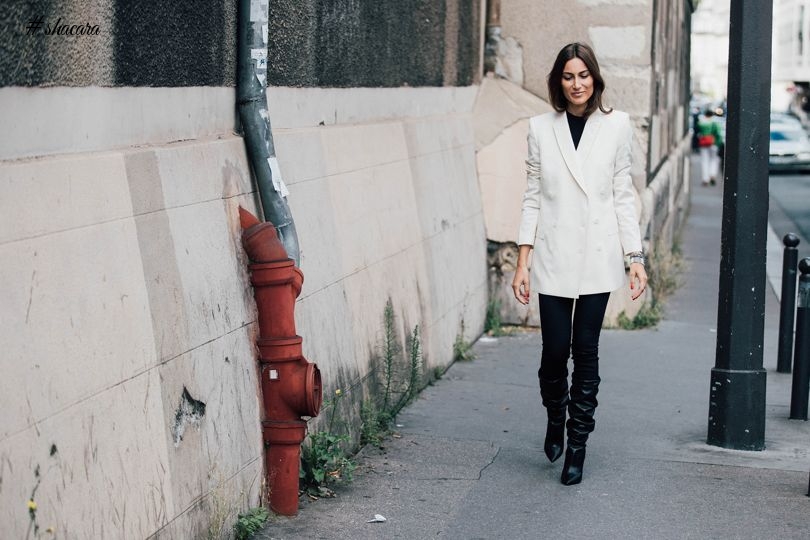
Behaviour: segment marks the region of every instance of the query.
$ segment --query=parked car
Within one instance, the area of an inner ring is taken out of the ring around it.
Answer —
[[[774,171],[800,171],[805,170],[810,171],[810,140],[801,124],[797,125],[791,122],[772,122],[770,128],[769,161],[769,170]]]
[[[770,123],[773,127],[774,124],[785,124],[799,128],[802,128],[802,124],[798,117],[788,113],[770,112]]]

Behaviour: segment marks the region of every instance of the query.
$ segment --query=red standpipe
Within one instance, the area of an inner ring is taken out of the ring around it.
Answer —
[[[274,512],[284,515],[296,515],[298,508],[300,446],[306,436],[306,423],[301,416],[313,417],[318,415],[322,403],[321,376],[316,364],[308,362],[302,355],[302,338],[296,334],[294,315],[295,302],[301,290],[304,275],[288,256],[272,224],[259,222],[255,216],[240,207],[243,245],[251,262],[249,268],[258,311],[259,333],[258,344],[264,412],[262,423],[270,506]]]

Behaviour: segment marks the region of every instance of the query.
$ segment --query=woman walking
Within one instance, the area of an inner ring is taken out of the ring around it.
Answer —
[[[556,112],[530,118],[528,139],[527,186],[523,201],[518,243],[519,259],[512,286],[517,301],[528,305],[531,292],[538,293],[543,346],[539,374],[541,397],[548,414],[544,451],[550,461],[555,462],[563,453],[567,411],[567,445],[561,481],[566,486],[581,483],[587,438],[593,430],[599,383],[598,342],[609,294],[626,284],[624,256],[629,256],[631,297],[635,300],[645,290],[647,281],[631,177],[632,129],[628,114],[603,107],[602,94],[605,88],[593,50],[583,43],[571,43],[561,49],[548,76],[549,99]],[[573,356],[573,370],[569,393],[568,376],[568,357]]]
[[[720,154],[719,149],[723,142],[720,127],[714,117],[714,112],[710,109],[706,109],[703,116],[698,122],[695,127],[697,138],[701,163],[702,181],[703,186],[715,185],[719,170]]]

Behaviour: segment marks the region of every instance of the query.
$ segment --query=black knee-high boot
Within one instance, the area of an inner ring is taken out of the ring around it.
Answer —
[[[598,403],[596,397],[598,390],[600,378],[588,380],[573,380],[571,385],[570,400],[568,407],[569,418],[567,423],[568,443],[561,479],[561,483],[565,485],[572,485],[580,483],[582,479],[586,445],[589,434],[593,431],[595,426],[594,413]]]
[[[542,402],[547,410],[548,421],[544,445],[544,452],[551,462],[556,461],[563,454],[566,416],[566,408],[569,404],[568,384],[567,375],[557,379],[546,379],[540,376],[540,386]]]

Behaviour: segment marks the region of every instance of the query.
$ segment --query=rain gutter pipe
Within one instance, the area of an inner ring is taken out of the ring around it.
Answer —
[[[295,224],[286,199],[287,189],[282,179],[275,153],[267,102],[266,89],[268,39],[269,0],[238,0],[238,39],[237,102],[248,158],[255,177],[265,220],[269,221],[275,226],[279,239],[296,266],[300,265],[300,252]]]

